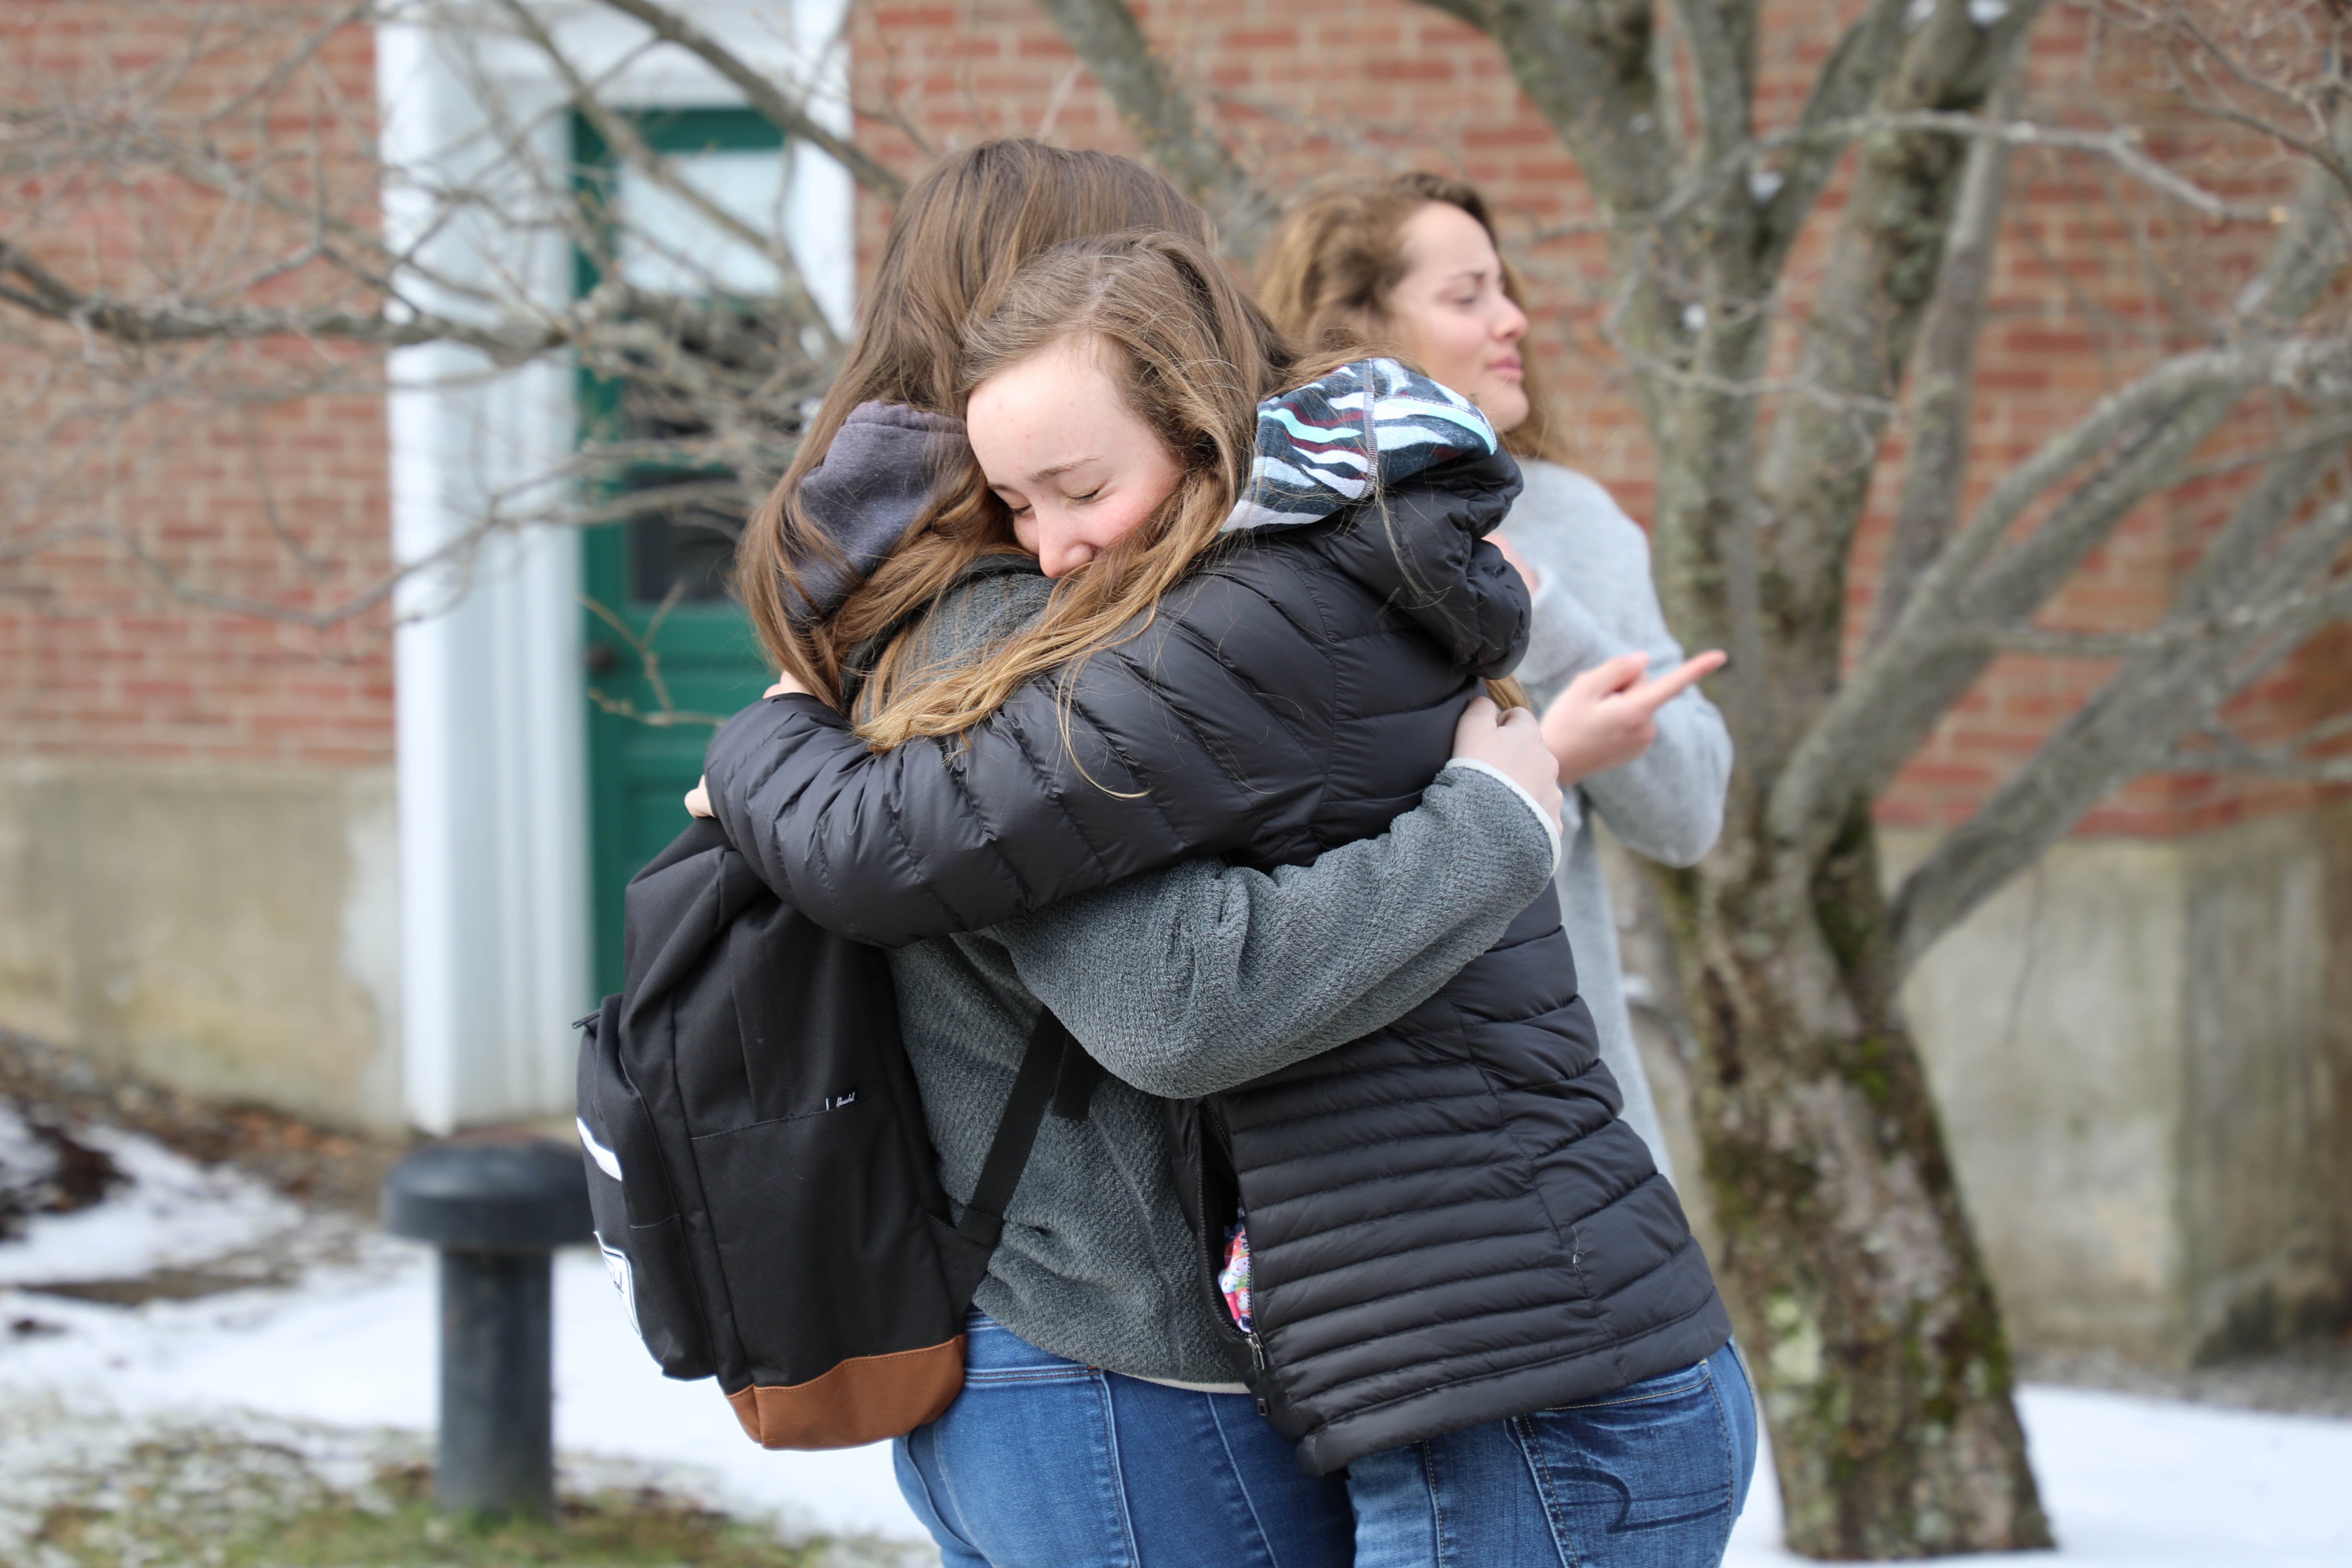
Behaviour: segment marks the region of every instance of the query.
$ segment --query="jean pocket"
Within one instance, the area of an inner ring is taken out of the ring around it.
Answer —
[[[1584,1410],[1670,1399],[1706,1388],[1709,1377],[1706,1362],[1699,1362],[1680,1369],[1637,1381],[1585,1399],[1550,1407],[1561,1411]]]

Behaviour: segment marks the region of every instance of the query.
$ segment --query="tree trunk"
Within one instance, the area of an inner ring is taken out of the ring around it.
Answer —
[[[1958,1191],[1921,1061],[1898,1012],[1869,814],[1861,805],[1822,866],[1776,877],[1758,838],[1728,844],[1699,869],[1658,874],[1675,941],[1676,984],[1700,1052],[1696,1080],[1705,1171],[1725,1240],[1717,1266],[1769,1424],[1790,1549],[1813,1557],[1885,1559],[2042,1547],[2052,1543],[2012,1402],[2011,1367],[1996,1302]]]

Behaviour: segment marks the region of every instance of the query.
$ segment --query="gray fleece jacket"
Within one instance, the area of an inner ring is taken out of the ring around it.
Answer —
[[[1624,1094],[1624,1118],[1648,1142],[1658,1170],[1673,1177],[1651,1089],[1633,1039],[1615,921],[1601,875],[1593,822],[1596,817],[1633,851],[1673,867],[1693,864],[1712,847],[1719,832],[1733,752],[1728,731],[1717,710],[1694,687],[1664,706],[1655,716],[1656,739],[1642,758],[1584,780],[1568,794],[1567,837],[1557,883],[1564,925],[1576,962],[1579,988],[1592,1016],[1603,1058]],[[1664,674],[1686,657],[1666,626],[1653,582],[1646,536],[1596,481],[1557,464],[1533,460],[1522,466],[1525,488],[1500,531],[1538,571],[1528,651],[1517,673],[1540,708],[1581,672],[1622,653],[1647,652],[1651,675]]]
[[[1514,787],[1471,765],[1449,765],[1385,836],[1333,849],[1310,865],[1263,873],[1202,860],[1126,880],[990,930],[929,940],[889,952],[907,1048],[919,1084],[945,1188],[960,1206],[971,1192],[1042,1001],[1108,1071],[1083,1122],[1047,1117],[1005,1216],[1004,1233],[975,1304],[1024,1339],[1076,1362],[1161,1381],[1225,1387],[1232,1376],[1194,1271],[1192,1239],[1167,1176],[1159,1096],[1195,1096],[1244,1082],[1371,1032],[1412,1010],[1495,941],[1540,889],[1557,858],[1549,827]],[[960,663],[1024,626],[1044,607],[1051,584],[1027,571],[966,580],[914,631],[919,664]]]

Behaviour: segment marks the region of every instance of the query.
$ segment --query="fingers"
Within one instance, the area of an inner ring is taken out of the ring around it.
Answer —
[[[1690,658],[1672,671],[1627,690],[1624,695],[1627,700],[1653,711],[1722,667],[1727,660],[1727,656],[1720,650],[1708,650]]]
[[[683,797],[685,806],[689,815],[698,817],[710,817],[715,815],[709,802],[706,775]]]
[[[1518,707],[1500,714],[1493,702],[1481,699],[1470,704],[1455,731],[1454,755],[1492,766],[1509,777],[1557,821],[1563,806],[1557,765],[1542,736],[1539,724],[1531,710]]]
[[[1482,694],[1473,699],[1465,708],[1457,722],[1455,732],[1456,751],[1460,750],[1465,740],[1495,727],[1498,718],[1497,705],[1489,698]]]
[[[1613,695],[1635,686],[1641,679],[1648,666],[1648,654],[1639,651],[1612,657],[1585,671],[1570,682],[1570,689],[1580,691],[1587,696]]]
[[[1531,598],[1540,586],[1540,575],[1505,535],[1497,533],[1487,535],[1487,542],[1491,542],[1520,576]]]

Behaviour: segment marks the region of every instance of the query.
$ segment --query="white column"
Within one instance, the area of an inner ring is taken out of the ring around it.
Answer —
[[[389,413],[393,537],[399,561],[432,563],[404,584],[395,603],[404,1099],[408,1120],[425,1131],[565,1113],[572,1099],[573,1018],[593,1005],[580,542],[570,528],[505,529],[459,550],[493,510],[529,514],[557,499],[529,489],[564,464],[577,438],[570,363],[555,360],[497,374],[471,352],[435,344],[394,353]],[[527,223],[534,202],[562,198],[569,153],[564,87],[544,58],[509,38],[436,27],[467,26],[468,6],[454,3],[376,29],[384,163],[454,185],[498,157],[503,127],[530,126],[542,184],[508,174],[498,192],[502,212],[443,213],[436,198],[394,175],[383,197],[391,240],[430,235],[419,258],[437,274],[528,305],[561,309],[571,290],[569,246],[552,225]],[[680,7],[760,70],[813,87],[812,113],[847,133],[845,52],[835,45],[846,0],[685,0]],[[685,108],[740,102],[730,87],[681,50],[644,47],[644,30],[607,9],[548,5],[541,13],[575,64],[599,80],[614,107]],[[794,149],[785,222],[813,292],[845,332],[854,279],[854,188],[845,172],[811,149]],[[420,305],[452,315],[485,307],[413,278],[404,286]]]
[[[585,743],[580,670],[579,539],[571,528],[480,530],[485,517],[530,511],[547,498],[515,493],[561,466],[572,447],[575,420],[568,365],[554,360],[497,374],[472,352],[435,345],[400,351],[391,357],[392,521],[396,557],[432,564],[402,585],[395,653],[401,890],[404,1097],[408,1120],[427,1131],[560,1113],[572,1100],[573,1037],[568,1024],[590,1005]],[[387,163],[461,174],[470,133],[483,130],[477,96],[424,29],[387,26],[378,33]],[[430,265],[477,282],[500,277],[560,300],[564,257],[555,247],[457,225],[430,247]],[[435,216],[415,194],[395,185],[385,194],[388,230],[412,235]],[[420,289],[435,308],[463,309]]]

